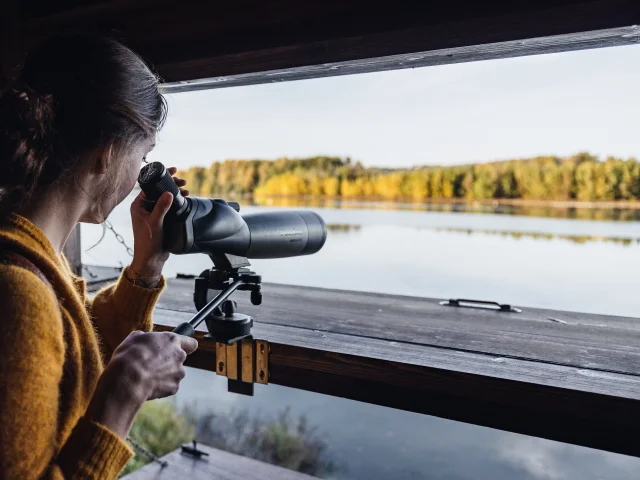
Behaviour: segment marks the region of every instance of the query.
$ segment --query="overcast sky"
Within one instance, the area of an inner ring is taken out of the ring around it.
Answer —
[[[180,167],[209,164],[214,160],[328,155],[349,156],[369,166],[443,165],[523,157],[544,154],[566,155],[586,150],[601,155],[640,156],[640,45],[595,50],[347,76],[168,95],[170,112],[168,120],[149,159]]]

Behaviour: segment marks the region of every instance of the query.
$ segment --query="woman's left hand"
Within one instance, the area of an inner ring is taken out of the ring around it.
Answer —
[[[169,253],[163,250],[163,221],[172,204],[173,197],[169,192],[165,192],[158,200],[152,212],[146,211],[143,202],[146,198],[144,193],[140,192],[131,205],[131,214],[134,237],[134,257],[130,267],[137,277],[149,279],[159,277],[165,262],[169,257]],[[187,182],[180,178],[174,177],[174,181],[180,189],[183,196],[189,196],[189,191],[183,188]],[[167,169],[171,175],[175,175],[178,170],[174,167]]]

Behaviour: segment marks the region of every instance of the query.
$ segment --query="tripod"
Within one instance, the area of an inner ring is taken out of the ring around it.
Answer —
[[[198,312],[190,321],[181,324],[172,331],[176,333],[193,337],[197,326],[205,321],[209,334],[203,338],[216,341],[217,373],[228,377],[228,388],[230,392],[253,395],[253,381],[255,377],[254,352],[255,348],[251,331],[253,320],[251,316],[236,312],[237,302],[228,299],[231,294],[237,290],[250,292],[251,303],[256,306],[262,304],[261,277],[248,268],[250,264],[247,258],[227,254],[211,255],[214,267],[203,272],[195,279],[194,302]],[[266,383],[265,373],[260,371],[261,383]],[[212,300],[208,299],[211,291],[218,292]],[[260,351],[264,354],[264,345],[260,345]],[[251,350],[249,358],[246,353],[247,348]],[[237,343],[242,343],[241,348],[237,348]],[[252,377],[248,381],[247,376]]]

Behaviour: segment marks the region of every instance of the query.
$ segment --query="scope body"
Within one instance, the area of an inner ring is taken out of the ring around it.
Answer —
[[[170,191],[173,195],[173,202],[164,222],[164,246],[170,252],[176,254],[203,253],[211,255],[228,254],[255,259],[278,258],[312,254],[320,250],[326,241],[327,233],[326,224],[319,215],[311,211],[283,211],[256,213],[241,216],[239,212],[240,208],[237,203],[218,199],[191,197],[184,197],[166,169],[161,163],[155,162],[145,166],[140,172],[139,181],[150,209],[165,191]]]

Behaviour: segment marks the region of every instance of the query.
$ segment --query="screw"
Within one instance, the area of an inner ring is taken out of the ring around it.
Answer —
[[[265,376],[265,373],[262,369],[259,374],[261,380],[264,380]]]
[[[223,371],[224,367],[224,362],[220,361],[222,362],[219,362],[218,369],[219,367],[219,371]]]

